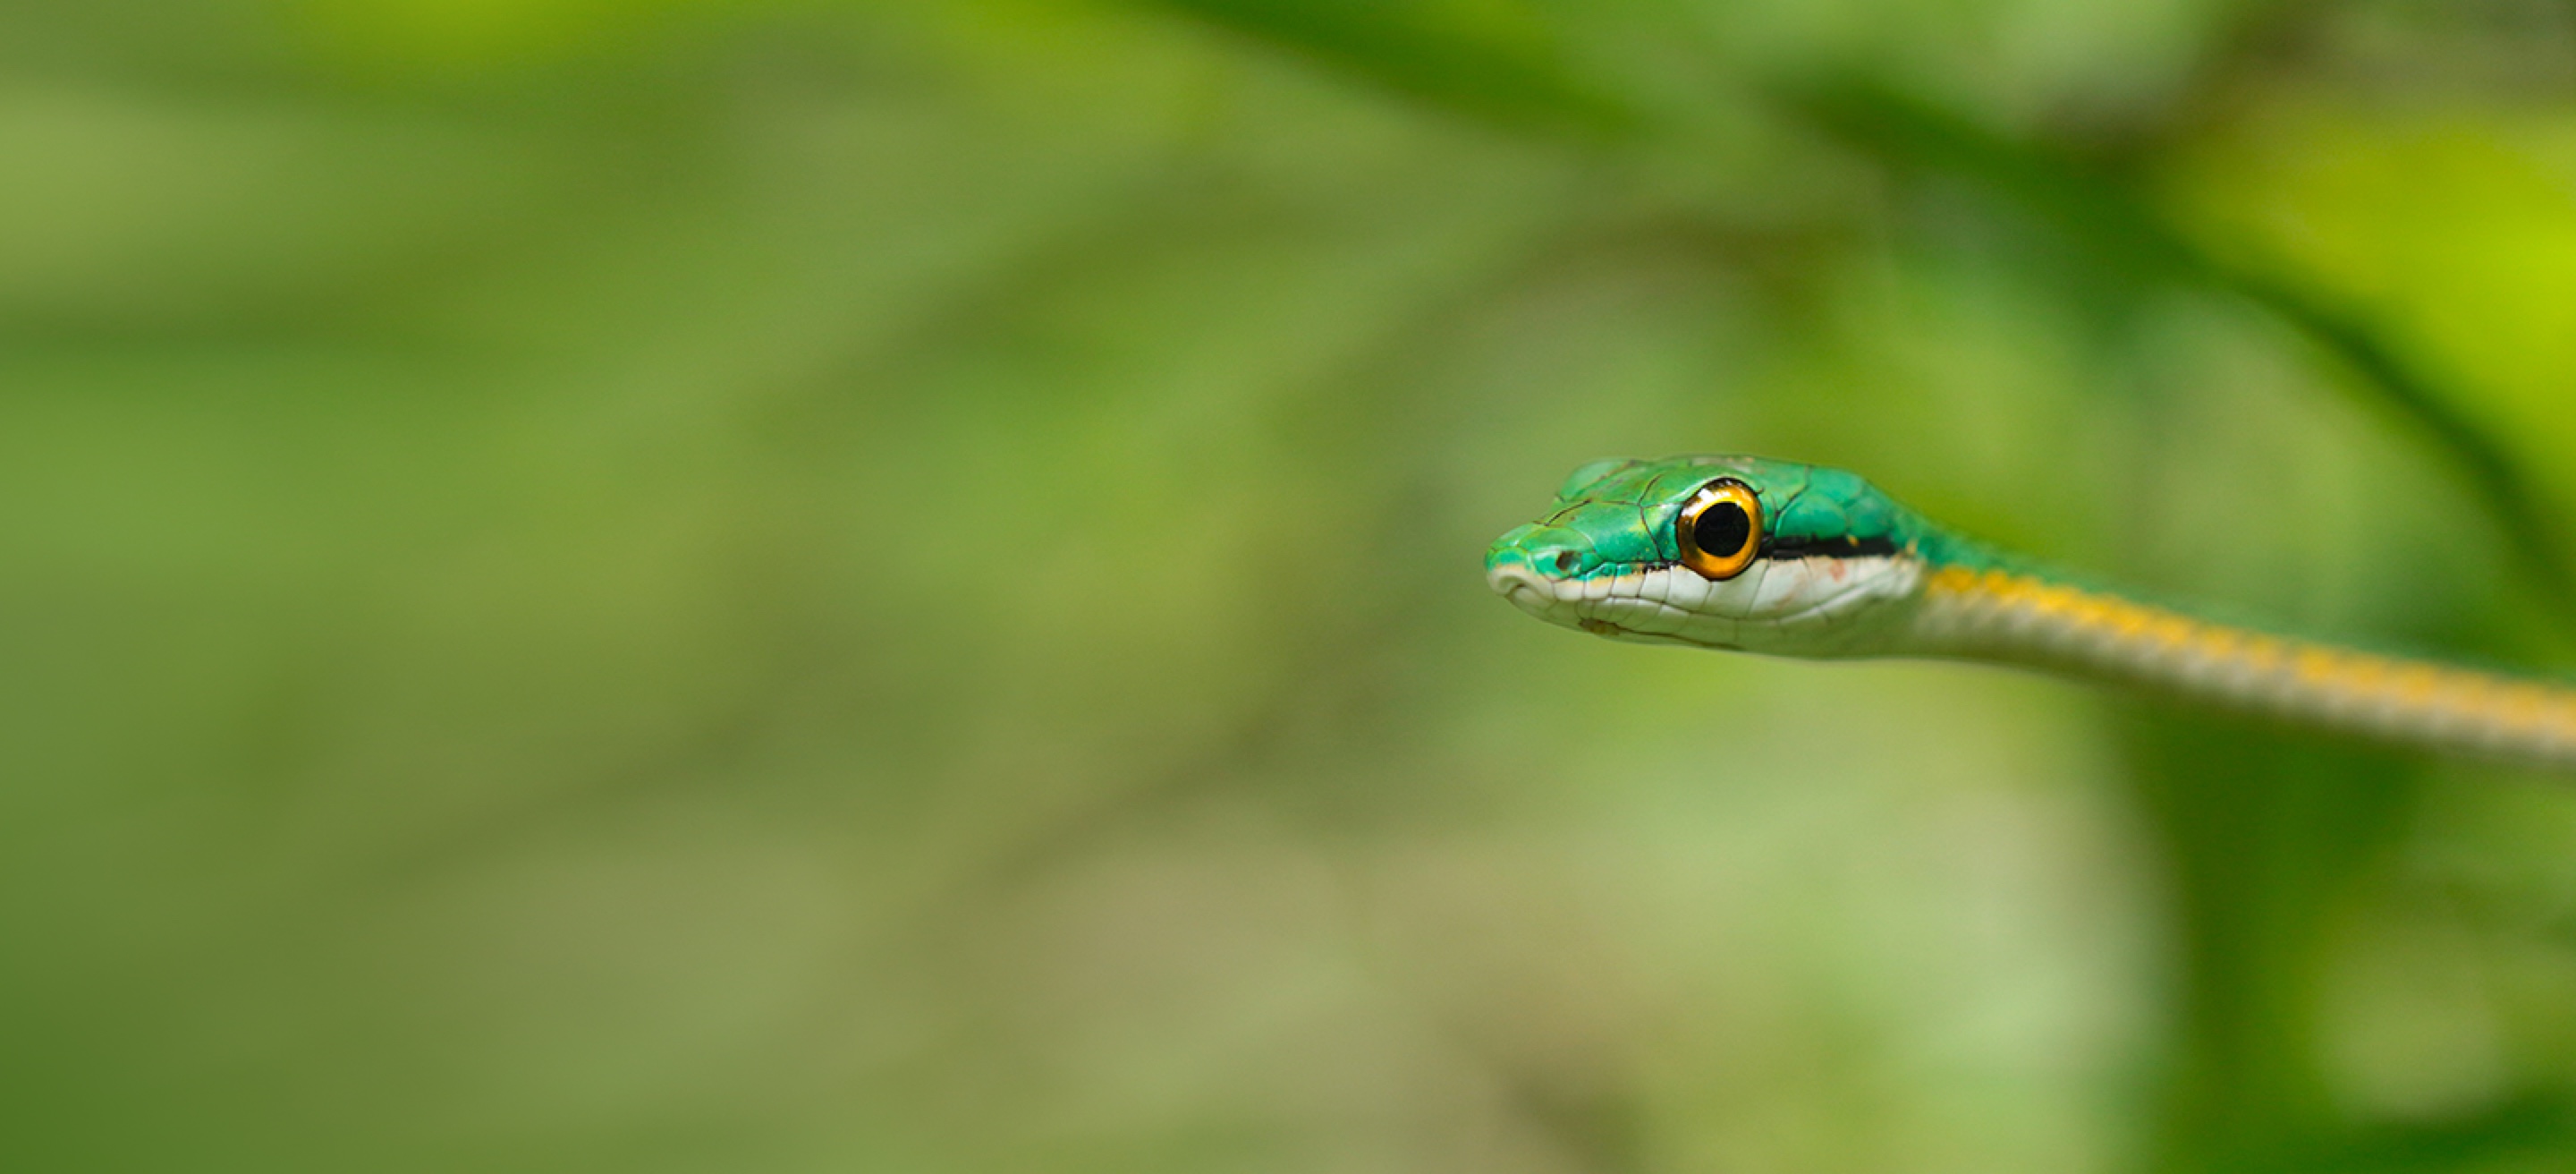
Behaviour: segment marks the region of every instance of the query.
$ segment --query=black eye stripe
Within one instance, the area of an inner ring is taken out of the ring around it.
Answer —
[[[1848,536],[1800,539],[1766,539],[1760,557],[1771,560],[1889,556],[1898,553],[1898,547],[1890,537],[1882,536],[1862,539]]]

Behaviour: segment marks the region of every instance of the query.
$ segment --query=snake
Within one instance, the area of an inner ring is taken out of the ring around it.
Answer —
[[[1941,526],[1850,471],[1741,455],[1684,455],[1657,460],[1613,459],[1583,464],[1564,481],[1544,517],[1504,533],[1485,554],[1487,584],[1522,611],[1553,624],[1619,640],[1826,660],[1903,657],[2001,664],[2133,688],[2396,745],[2576,771],[2576,688],[2205,619],[2200,612],[2153,602]]]

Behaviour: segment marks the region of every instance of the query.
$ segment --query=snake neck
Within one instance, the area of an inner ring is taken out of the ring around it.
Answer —
[[[2069,582],[2038,568],[1973,548],[1954,561],[1932,560],[1925,565],[1904,643],[1916,655],[2007,662],[2140,686],[2218,705],[2390,740],[2563,766],[2576,766],[2576,690],[2222,625]]]

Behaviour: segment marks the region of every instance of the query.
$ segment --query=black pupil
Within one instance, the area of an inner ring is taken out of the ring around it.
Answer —
[[[1700,551],[1713,557],[1728,558],[1740,553],[1751,537],[1751,519],[1743,507],[1732,501],[1722,501],[1710,505],[1699,514],[1694,522],[1693,535],[1695,544]]]

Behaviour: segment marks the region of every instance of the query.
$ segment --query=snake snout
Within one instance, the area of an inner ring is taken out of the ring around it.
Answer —
[[[1545,543],[1500,543],[1487,557],[1488,584],[1499,593],[1507,594],[1514,583],[1542,589],[1548,582],[1573,576],[1582,569],[1584,561],[1580,551],[1571,546]]]
[[[1562,610],[1555,581],[1522,557],[1496,559],[1488,567],[1487,580],[1490,588],[1525,613],[1557,623],[1570,622],[1560,614]]]
[[[1574,617],[1564,594],[1589,571],[1594,560],[1583,535],[1563,528],[1532,524],[1503,535],[1488,551],[1486,561],[1488,587],[1525,612],[1554,623],[1570,624]]]
[[[1540,545],[1521,549],[1518,560],[1525,571],[1540,579],[1557,580],[1573,577],[1583,569],[1585,560],[1581,551],[1571,546]]]
[[[1521,591],[1535,591],[1545,595],[1544,582],[1527,567],[1516,563],[1501,563],[1488,568],[1487,579],[1489,588],[1497,594],[1510,597]]]

